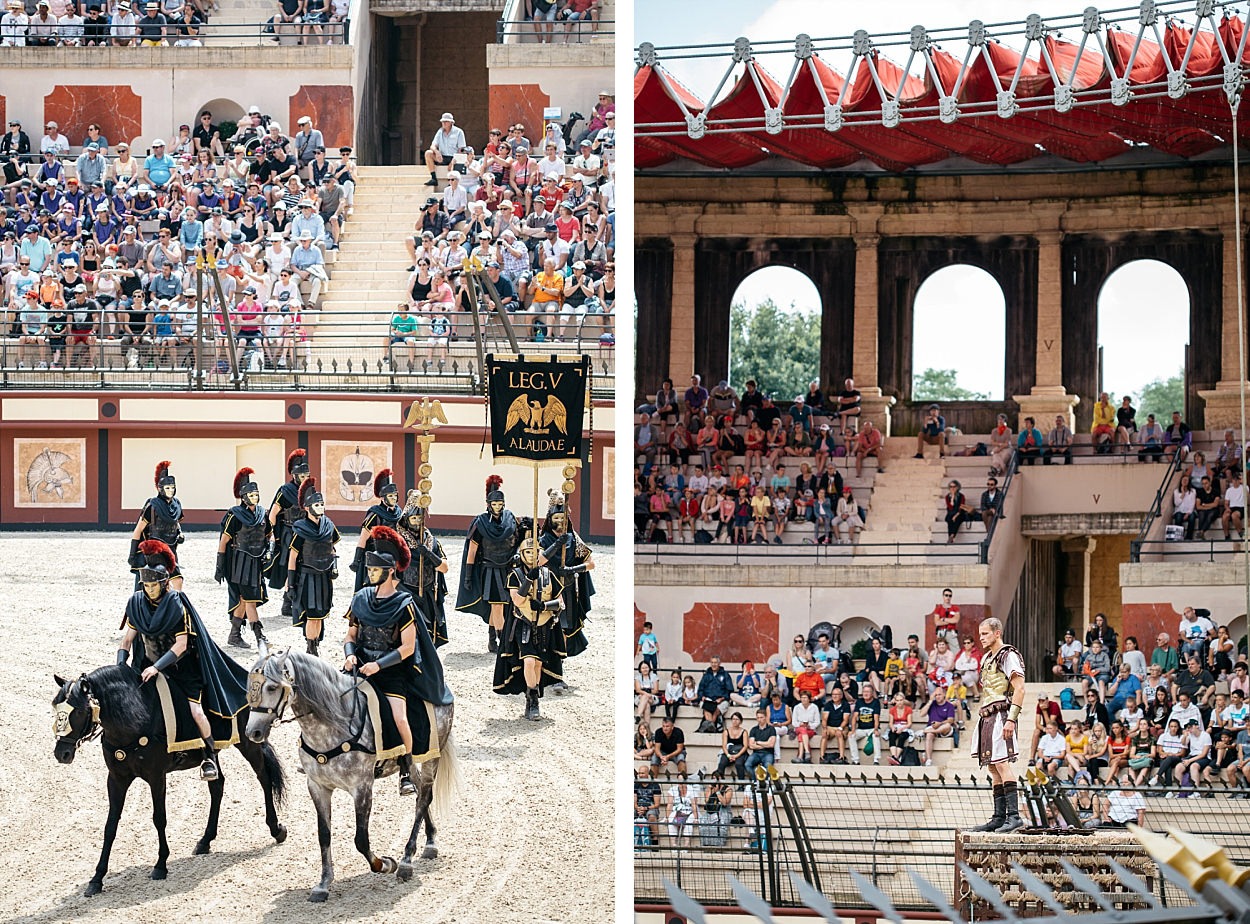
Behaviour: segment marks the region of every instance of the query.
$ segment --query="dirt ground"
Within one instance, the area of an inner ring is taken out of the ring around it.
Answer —
[[[520,720],[524,699],[492,694],[485,625],[477,618],[449,611],[449,644],[440,650],[457,703],[455,731],[464,782],[454,818],[437,818],[440,858],[418,862],[412,883],[370,873],[352,844],[353,815],[347,794],[336,794],[333,847],[337,877],[326,905],[305,901],[320,872],[315,816],[296,757],[297,724],[279,726],[272,739],[289,779],[289,799],[280,817],[290,831],[285,844],[274,845],[264,825],[260,787],[243,759],[231,751],[222,760],[227,782],[218,837],[209,856],[190,855],[207,817],[208,791],[192,771],[169,777],[169,876],[164,882],[147,878],[157,850],[147,786],[132,786],[101,895],[86,900],[81,894],[96,864],[107,807],[104,765],[98,741],[85,746],[70,767],[53,758],[51,698],[54,672],[70,677],[114,661],[119,620],[133,580],[126,569],[127,533],[0,533],[0,632],[7,664],[0,678],[0,890],[0,920],[19,922],[263,921],[290,924],[327,921],[520,922],[608,920],[613,910],[612,712],[613,556],[610,548],[596,548],[594,612],[587,626],[590,650],[565,664],[571,694],[543,698],[541,723]],[[212,582],[215,535],[192,533],[182,548],[187,592],[221,645],[228,634],[225,587]],[[375,851],[398,858],[413,820],[414,799],[400,799],[394,776],[377,783],[371,832]],[[275,646],[299,642],[275,600],[261,610],[267,633]],[[344,629],[331,618],[322,652],[338,653]],[[456,587],[461,542],[444,540],[452,566],[448,586]],[[353,575],[343,564],[335,606],[349,599]],[[350,561],[350,538],[339,548]]]

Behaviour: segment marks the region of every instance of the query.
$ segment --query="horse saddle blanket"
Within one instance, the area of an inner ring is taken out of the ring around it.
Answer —
[[[160,708],[160,718],[157,723],[157,738],[163,732],[168,753],[203,748],[203,738],[191,712],[189,702],[185,694],[171,686],[164,674],[156,673],[155,681]],[[214,745],[219,751],[239,743],[237,716],[223,717],[205,709],[212,733]]]
[[[365,695],[371,723],[375,731],[376,760],[379,762],[402,755],[405,749],[390,706],[371,684],[367,682],[360,685]],[[426,701],[410,696],[405,698],[407,719],[412,733],[414,761],[421,762],[438,758],[440,754],[433,705]]]

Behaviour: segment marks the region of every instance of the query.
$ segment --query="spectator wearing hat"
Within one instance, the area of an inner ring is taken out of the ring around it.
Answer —
[[[438,181],[435,175],[436,166],[440,165],[451,164],[456,156],[466,148],[466,140],[462,129],[455,125],[454,116],[449,112],[444,112],[440,118],[440,127],[434,134],[430,146],[424,153],[424,161],[431,176],[425,185],[437,187]]]
[[[325,227],[329,248],[336,251],[339,247],[342,225],[346,208],[346,197],[335,176],[328,172],[321,181],[321,191],[318,203],[319,214]]]
[[[173,179],[176,166],[175,160],[166,151],[166,144],[163,139],[157,138],[151,142],[151,153],[145,158],[140,176],[141,183],[148,185],[153,189],[166,190]]]
[[[0,139],[0,156],[7,159],[15,155],[22,157],[30,154],[31,146],[29,137],[23,130],[20,120],[11,118],[8,121],[6,134]],[[0,19],[0,37],[5,35],[3,21],[13,14],[7,12],[4,17]],[[6,184],[11,184],[14,180],[6,179]],[[0,45],[5,44],[1,40]]]
[[[46,124],[46,134],[40,138],[40,153],[52,152],[57,158],[69,154],[70,142],[68,137],[60,133],[58,123],[50,119]],[[46,0],[41,5],[40,10],[46,12],[47,5]],[[32,23],[39,17],[32,17]]]
[[[538,245],[546,236],[546,224],[554,224],[554,215],[548,208],[548,199],[542,195],[534,196],[532,209],[523,220],[520,231],[520,236],[526,240],[528,246],[531,250],[536,249]]]
[[[291,254],[290,265],[299,278],[301,291],[304,295],[304,304],[311,307],[317,306],[322,283],[327,278],[324,269],[324,260],[320,250],[313,243],[313,233],[306,228],[298,234],[298,245]]]
[[[503,273],[500,263],[492,260],[486,263],[486,274],[495,292],[487,290],[486,297],[496,311],[516,312],[518,305],[515,288],[511,280]]]
[[[147,0],[144,6],[144,14],[138,20],[136,25],[138,33],[139,45],[146,47],[165,46],[169,44],[167,40],[169,20],[160,12],[159,3],[154,0]]]
[[[607,125],[607,115],[615,111],[614,95],[611,90],[603,90],[598,95],[585,131],[578,141],[592,139]]]
[[[9,0],[6,13],[0,17],[0,47],[24,47],[27,43],[27,32],[29,25],[29,17],[26,12],[22,0]]]
[[[113,45],[123,47],[135,45],[138,39],[138,17],[133,10],[130,0],[119,0],[110,19],[110,27]]]
[[[305,115],[299,118],[297,122],[298,129],[294,139],[295,153],[300,177],[306,181],[311,180],[311,165],[315,158],[317,148],[324,148],[325,142],[321,131],[315,128],[311,116]]]
[[[491,220],[489,230],[493,239],[498,239],[505,230],[510,230],[515,234],[521,227],[520,221],[516,214],[514,202],[505,199],[495,213]]]
[[[354,166],[352,158],[352,150],[350,146],[344,145],[339,148],[339,159],[332,168],[339,186],[344,190],[347,206],[345,214],[349,216],[353,214],[354,200],[354,193],[357,182],[354,173]]]
[[[497,249],[501,271],[504,278],[514,285],[527,270],[529,265],[529,255],[528,250],[523,242],[519,240],[517,234],[512,228],[503,231],[497,244]]]
[[[50,241],[41,234],[38,224],[32,223],[26,227],[19,248],[19,255],[21,259],[28,260],[31,271],[37,274],[42,272],[52,259],[53,251]]]
[[[554,260],[556,269],[562,271],[567,264],[571,248],[568,243],[560,238],[557,224],[553,221],[544,226],[544,239],[538,243],[536,250],[536,258],[539,262],[538,265],[543,265],[549,259]]]
[[[48,0],[38,0],[36,12],[29,17],[27,29],[26,44],[30,46],[54,46],[58,44],[58,20],[51,12]]]
[[[314,244],[320,244],[326,239],[326,227],[312,199],[305,197],[297,200],[297,213],[292,219],[290,225],[290,234],[298,241],[305,232],[310,232]]]

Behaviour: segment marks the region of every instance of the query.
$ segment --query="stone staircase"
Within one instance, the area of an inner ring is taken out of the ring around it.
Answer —
[[[943,492],[945,474],[941,465],[927,460],[912,459],[913,442],[906,438],[891,438],[886,442],[884,470],[876,475],[873,486],[868,530],[864,539],[873,543],[929,543],[932,536],[933,507]]]
[[[274,13],[274,4],[260,0],[216,0],[218,10],[210,14],[208,26],[204,31],[204,44],[210,46],[255,46],[273,42],[273,36],[262,35],[258,24],[267,21]]]

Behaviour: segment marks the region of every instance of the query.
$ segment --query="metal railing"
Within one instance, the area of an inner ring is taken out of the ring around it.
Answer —
[[[258,390],[336,389],[398,391],[418,385],[448,393],[480,393],[482,381],[479,354],[471,317],[463,312],[448,314],[452,329],[446,343],[430,343],[429,318],[415,314],[417,331],[393,344],[390,312],[304,310],[293,327],[284,328],[277,336],[266,336],[267,318],[259,315],[260,335],[240,335],[238,312],[230,312],[235,344],[207,315],[200,329],[194,317],[174,321],[171,334],[157,338],[154,326],[128,338],[122,314],[108,311],[94,323],[86,340],[61,346],[47,342],[23,345],[13,336],[0,337],[0,389],[56,389],[60,388]],[[563,343],[525,339],[526,330],[515,328],[521,353],[589,353],[592,358],[592,395],[608,399],[614,394],[614,347],[599,347],[600,332],[611,329],[612,316],[590,314],[566,318],[574,333]],[[506,333],[497,318],[484,317],[483,350],[511,352]]]
[[[871,907],[848,872],[852,865],[899,909],[928,907],[910,872],[916,872],[933,882],[951,883],[955,872],[954,847],[957,832],[984,821],[992,806],[989,777],[862,776],[854,777],[814,774],[781,775],[778,782],[725,780],[730,792],[728,812],[707,810],[712,779],[703,776],[658,778],[661,801],[656,823],[634,819],[634,895],[637,903],[666,903],[663,880],[671,881],[699,902],[716,905],[737,904],[726,873],[742,881],[775,908],[802,905],[797,887],[784,873],[793,870],[837,908],[854,909]],[[1245,811],[1228,797],[1246,790],[1213,789],[1209,799],[1168,786],[1129,790],[1147,795],[1146,826],[1153,830],[1176,828],[1196,833],[1225,847],[1233,863],[1250,863],[1250,833],[1244,823]],[[673,789],[683,782],[692,788],[696,812],[679,828],[667,822]],[[1101,784],[1089,787],[1064,787],[1070,798],[1101,800],[1111,788]],[[1165,903],[1177,899],[1162,877],[1155,876],[1159,896]],[[1020,809],[1027,812],[1022,783]],[[1190,798],[1159,798],[1169,793]]]
[[[669,564],[677,560],[699,559],[705,565],[722,563],[745,564],[790,558],[801,559],[803,564],[838,564],[893,565],[923,563],[946,564],[983,564],[981,544],[951,544],[931,542],[889,542],[877,543],[862,541],[852,545],[724,545],[651,543],[635,542],[635,563]]]
[[[515,18],[517,10],[505,10],[504,16],[496,22],[496,44],[540,43],[543,36],[547,36],[547,44],[580,44],[593,41],[596,36],[615,37],[615,20],[571,21],[559,19],[552,23]]]
[[[1142,548],[1146,544],[1148,535],[1156,519],[1161,516],[1164,503],[1171,489],[1172,480],[1180,465],[1180,453],[1172,453],[1172,457],[1163,475],[1150,507],[1145,515],[1137,537],[1130,544],[1130,561],[1134,563],[1139,562]]]
[[[216,46],[225,43],[239,46],[258,45],[275,42],[281,45],[298,45],[347,44],[350,36],[350,20],[333,23],[276,23],[269,21],[254,23],[237,23],[214,25],[210,19],[208,23],[167,25],[168,34],[164,40],[166,47],[197,47],[176,45],[179,40],[197,39],[207,46]],[[112,44],[110,35],[110,43],[106,45],[88,45],[26,46],[21,53],[38,55],[43,47],[80,47],[86,54],[104,47],[114,48],[129,47],[146,49],[153,46],[141,46],[137,37],[128,46]],[[195,29],[194,34],[181,34],[184,28]],[[312,31],[319,28],[320,34]]]

